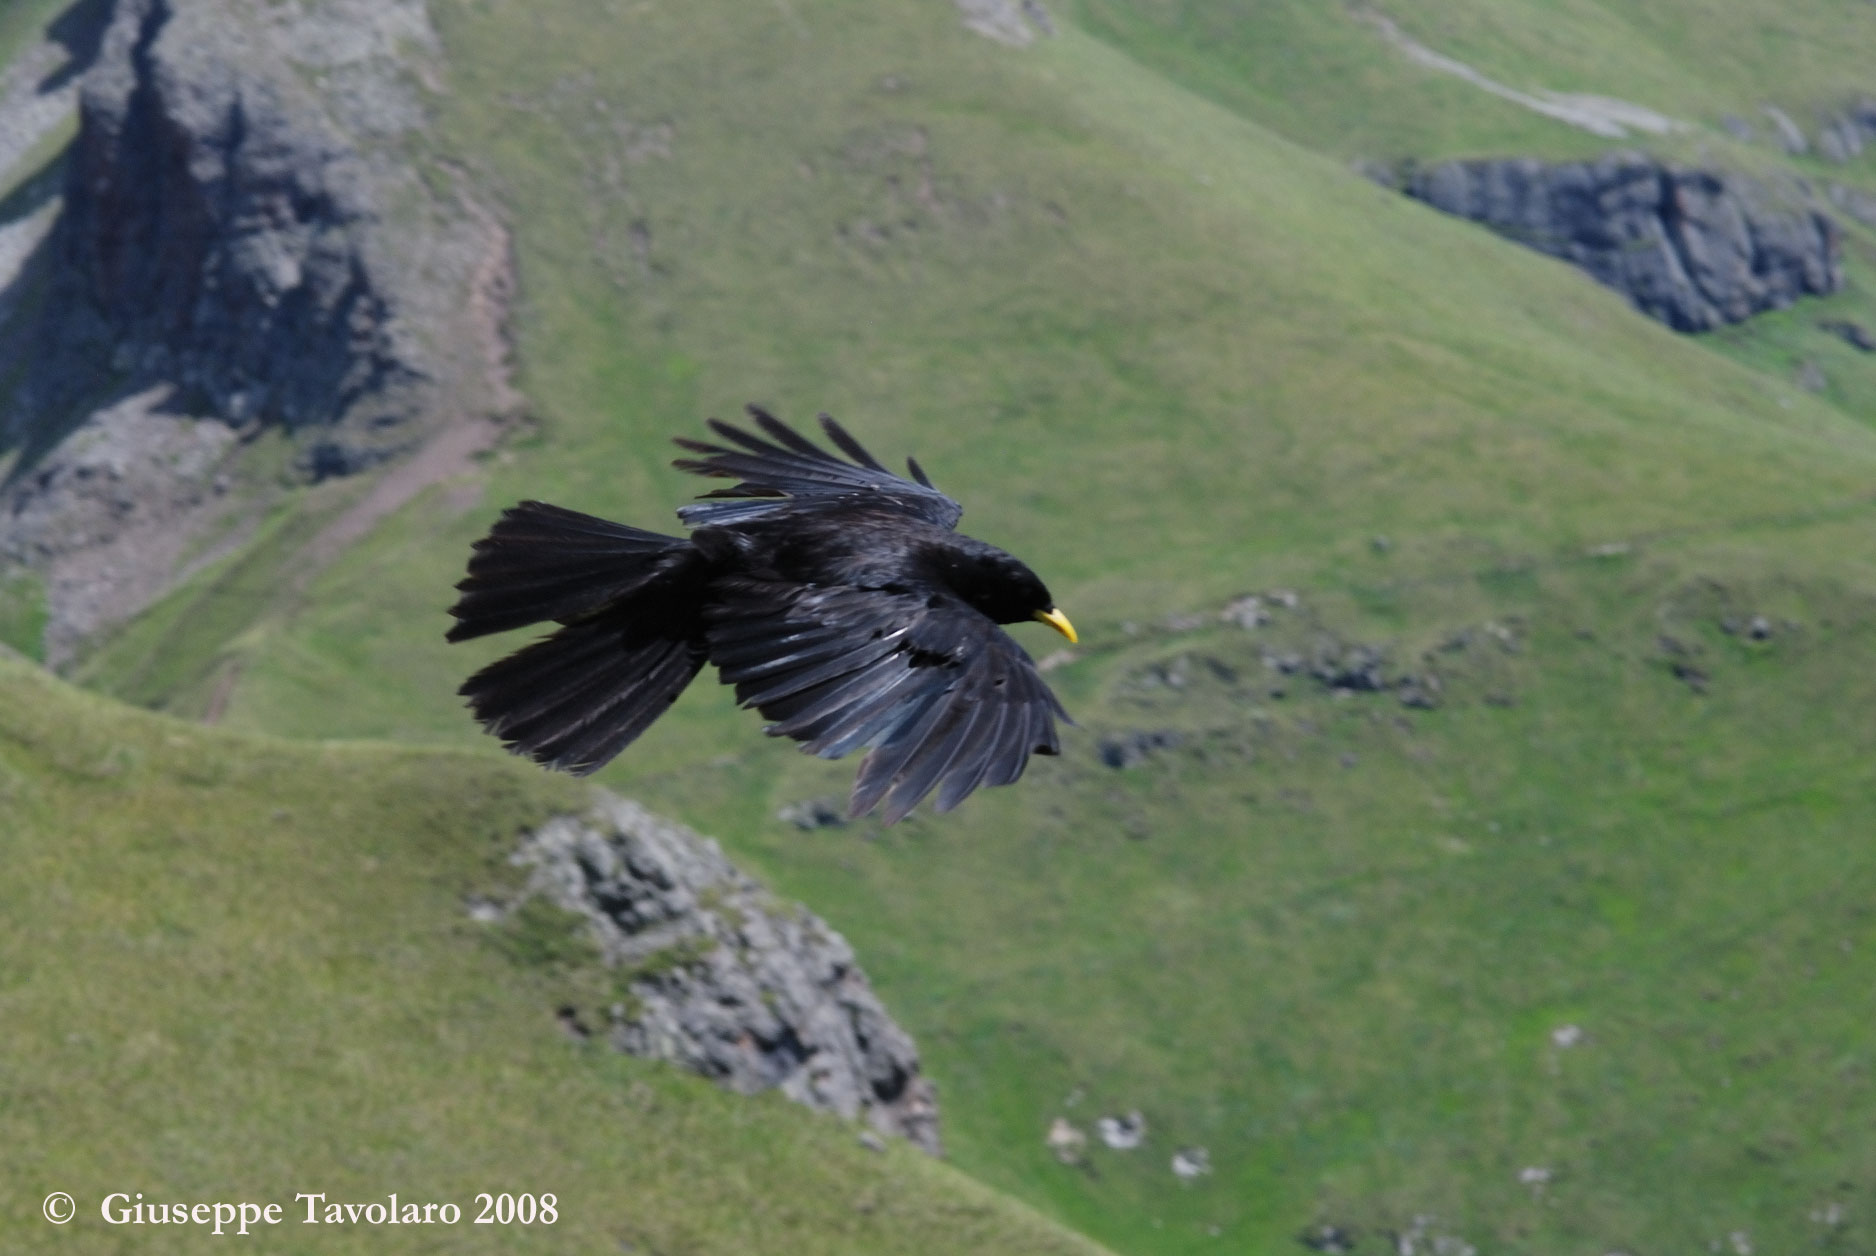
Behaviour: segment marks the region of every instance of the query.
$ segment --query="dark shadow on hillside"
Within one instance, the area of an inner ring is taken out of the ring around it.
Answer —
[[[41,94],[58,90],[87,71],[95,62],[101,49],[104,35],[115,12],[116,0],[80,0],[65,10],[47,26],[45,34],[48,39],[63,46],[68,53],[68,61],[37,85]]]

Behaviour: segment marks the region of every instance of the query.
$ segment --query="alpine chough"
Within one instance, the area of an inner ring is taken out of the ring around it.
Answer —
[[[1075,642],[1075,631],[1034,572],[1007,552],[954,532],[963,510],[908,459],[909,480],[888,471],[829,415],[820,424],[847,462],[755,406],[749,408],[761,436],[714,419],[708,424],[725,446],[678,438],[680,470],[739,481],[677,510],[689,537],[659,535],[533,500],[516,504],[475,545],[447,639],[454,642],[550,620],[560,630],[477,672],[460,689],[482,725],[515,752],[574,774],[590,774],[616,756],[672,704],[706,662],[770,723],[766,732],[799,740],[804,751],[832,759],[866,746],[849,807],[856,818],[884,801],[886,823],[896,822],[936,788],[936,810],[948,811],[979,786],[1005,785],[1021,777],[1031,754],[1059,754],[1055,717],[1068,718],[1025,651],[997,625],[1039,619]]]

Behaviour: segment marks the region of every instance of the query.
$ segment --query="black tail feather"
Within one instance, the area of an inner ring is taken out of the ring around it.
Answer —
[[[688,540],[649,532],[535,501],[525,501],[505,512],[486,538],[476,542],[466,578],[456,586],[462,595],[450,612],[458,620],[446,637],[454,642],[550,620],[564,622],[586,616],[663,578],[675,577],[697,557]]]
[[[678,633],[642,630],[612,614],[571,625],[479,671],[460,688],[478,719],[512,751],[553,767],[581,775],[592,773],[618,754],[671,706],[704,664],[706,656],[700,639]]]
[[[618,754],[674,702],[707,658],[701,612],[708,561],[687,539],[659,535],[531,500],[506,511],[485,539],[476,543],[448,639],[458,641],[552,619],[565,627],[478,672],[460,688],[483,725],[515,752],[574,774],[590,774]]]

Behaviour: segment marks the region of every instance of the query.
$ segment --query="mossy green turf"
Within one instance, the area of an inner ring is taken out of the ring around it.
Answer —
[[[271,1251],[1096,1252],[1096,1247],[904,1145],[876,1154],[859,1146],[852,1125],[768,1098],[742,1100],[676,1071],[568,1039],[553,1023],[554,952],[514,945],[465,913],[464,895],[496,885],[520,827],[582,803],[579,788],[467,754],[361,744],[310,744],[207,731],[80,693],[16,661],[0,659],[0,789],[10,870],[0,891],[0,1228],[7,1251],[201,1251],[213,1242],[206,1226],[110,1227],[98,1211],[108,1193],[155,1202],[280,1202],[285,1222],[250,1240]],[[356,1203],[456,1203],[459,1225],[306,1226],[300,1191]],[[477,1192],[555,1194],[558,1221],[526,1227],[475,1225]],[[42,1197],[59,1189],[76,1198],[78,1214],[62,1229],[39,1218]]]
[[[457,1],[434,4],[451,66],[426,160],[458,162],[504,207],[517,241],[519,374],[537,421],[469,476],[422,497],[309,582],[286,552],[209,572],[88,664],[95,684],[192,715],[234,674],[225,722],[277,733],[483,744],[452,695],[462,676],[515,642],[443,647],[444,609],[470,544],[503,504],[534,496],[656,528],[697,484],[668,472],[666,437],[757,399],[796,419],[825,406],[885,457],[911,451],[966,505],[965,528],[1029,559],[1087,636],[1080,660],[1050,673],[1081,720],[1064,757],[946,817],[801,835],[773,817],[782,802],[843,792],[853,766],[801,759],[706,680],[602,779],[698,826],[847,932],[939,1078],[954,1162],[1127,1252],[1285,1250],[1306,1224],[1353,1226],[1368,1252],[1421,1217],[1475,1245],[1535,1251],[1688,1249],[1744,1230],[1763,1251],[1829,1236],[1855,1247],[1876,1173],[1866,1110],[1871,1037],[1857,1010],[1870,981],[1872,670],[1876,460],[1867,363],[1805,319],[1824,308],[1867,318],[1862,288],[1722,340],[1675,337],[1576,273],[1370,185],[1344,168],[1350,155],[1595,151],[1584,137],[1406,65],[1340,5],[1286,8],[1296,38],[1269,36],[1264,5],[1188,66],[1154,44],[1158,9],[1086,3],[1053,39],[1012,51],[964,31],[948,3]],[[1660,92],[1587,79],[1581,49],[1547,63],[1533,23],[1555,12],[1592,51],[1642,22],[1631,8],[1517,6],[1492,44],[1485,7],[1424,4],[1396,14],[1412,35],[1518,85],[1598,91],[1704,119],[1721,98],[1696,92],[1713,49],[1668,38],[1619,50]],[[1323,632],[1387,648],[1393,666],[1449,679],[1443,708],[1409,712],[1388,694],[1333,698],[1302,677],[1271,698],[1259,647],[1306,650]],[[1355,83],[1225,90],[1246,47],[1270,64],[1310,40],[1366,50]],[[1042,1146],[1049,1121],[1140,1107],[1150,1120],[1147,1148],[1064,1168]],[[1164,623],[1276,585],[1298,589],[1304,609],[1256,633]],[[1758,50],[1745,20],[1708,31],[1767,91],[1811,67]],[[1184,744],[1119,773],[1098,765],[1096,734],[1177,731]],[[1835,7],[1744,6],[1817,42]],[[1207,1147],[1215,1173],[1185,1186],[1167,1168],[1179,1145]],[[1147,682],[1182,656],[1215,681],[1174,690]],[[1797,389],[1792,365],[1827,353],[1828,393]],[[1768,642],[1737,631],[1759,613],[1776,623]],[[1352,117],[1382,138],[1332,141]],[[1867,240],[1852,230],[1853,277],[1868,269]],[[1549,1045],[1565,1023],[1586,1031],[1581,1047]]]

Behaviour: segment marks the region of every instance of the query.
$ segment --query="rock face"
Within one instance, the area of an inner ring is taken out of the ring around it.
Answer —
[[[1817,147],[1820,155],[1831,161],[1842,163],[1855,159],[1863,153],[1868,145],[1876,141],[1876,101],[1866,98],[1856,102],[1838,113],[1824,117],[1821,121]]]
[[[425,122],[425,90],[436,90],[442,55],[421,0],[85,0],[59,70],[0,94],[0,138],[75,106],[78,132],[62,163],[37,181],[28,214],[0,225],[0,376],[10,383],[0,421],[0,565],[36,569],[49,591],[48,662],[64,663],[88,634],[138,610],[181,578],[172,554],[147,551],[149,537],[183,535],[174,552],[207,553],[253,523],[269,503],[237,501],[242,477],[227,475],[251,436],[271,427],[291,433],[299,475],[309,480],[361,471],[416,447],[452,423],[507,413],[520,403],[504,379],[508,234],[448,170],[421,171],[409,148]],[[98,461],[84,450],[165,449],[180,442],[190,457]],[[86,607],[68,606],[60,590],[84,587]],[[58,60],[52,42],[22,59]],[[133,584],[109,583],[110,572],[139,573]],[[217,481],[238,487],[227,500],[211,489]]]
[[[235,425],[257,422],[325,432],[306,453],[317,473],[354,471],[410,444],[430,386],[447,373],[435,325],[457,306],[478,246],[473,225],[420,203],[419,183],[392,151],[397,138],[420,123],[423,111],[413,76],[437,49],[421,0],[337,1],[281,8],[231,0],[119,0],[80,95],[78,134],[68,160],[61,213],[44,258],[50,313],[37,324],[28,394],[11,417],[13,444],[32,434],[17,430],[98,386],[97,371],[70,368],[105,361],[130,393],[163,382],[182,390],[191,408]],[[423,280],[448,280],[455,270],[455,291],[429,293]]]
[[[865,1120],[881,1132],[900,1135],[932,1154],[940,1153],[934,1086],[921,1075],[915,1043],[884,1010],[844,938],[805,908],[785,908],[729,863],[715,843],[625,800],[600,792],[595,810],[585,818],[560,817],[527,839],[514,861],[532,867],[529,890],[589,919],[606,962],[629,973],[630,1001],[614,1006],[610,1041],[629,1053],[671,1060],[744,1094],[772,1088],[807,1106]]]
[[[376,419],[400,420],[399,392],[425,374],[394,332],[392,300],[372,263],[368,226],[376,214],[365,162],[329,126],[306,93],[219,52],[216,41],[191,37],[199,7],[178,13],[170,0],[124,0],[81,97],[79,136],[71,159],[57,244],[60,275],[96,326],[56,330],[117,348],[115,366],[165,377],[200,393],[200,404],[238,424],[256,418],[293,427],[335,424],[368,398]],[[344,461],[337,442],[324,457]]]
[[[1841,233],[1832,219],[1808,206],[1781,202],[1769,189],[1740,175],[1670,168],[1642,154],[1618,152],[1593,162],[1550,164],[1527,158],[1445,162],[1414,171],[1402,181],[1405,192],[1440,210],[1478,222],[1511,239],[1579,266],[1599,281],[1627,295],[1639,310],[1683,332],[1704,331],[1790,304],[1802,295],[1835,292],[1843,283]]]

